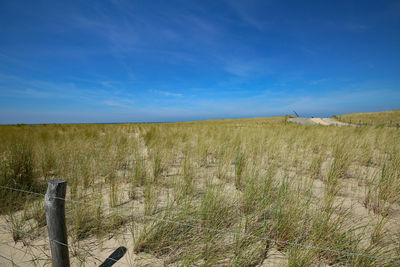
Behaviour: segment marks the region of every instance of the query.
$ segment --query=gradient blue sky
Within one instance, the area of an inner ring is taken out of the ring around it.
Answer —
[[[263,116],[291,114],[294,109],[301,115],[326,116],[351,112],[380,111],[400,108],[400,1],[216,1],[62,1],[0,1],[0,123],[123,122],[196,120],[200,119]]]

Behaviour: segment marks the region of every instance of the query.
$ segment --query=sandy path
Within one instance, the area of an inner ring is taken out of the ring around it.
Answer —
[[[311,118],[310,120],[315,123],[317,124],[324,125],[331,125],[322,118]]]
[[[349,124],[341,122],[338,121],[332,118],[311,118],[310,120],[318,124],[323,125],[329,125],[344,126],[348,126]]]
[[[299,124],[308,125],[320,125],[327,126],[331,125],[340,126],[345,126],[349,125],[349,124],[337,121],[337,120],[330,118],[303,118],[300,117],[296,118],[291,118],[287,120],[290,122],[294,122]]]
[[[292,122],[305,125],[315,125],[315,122],[312,121],[308,118],[303,118],[297,117],[299,118],[291,118],[287,120],[290,122]]]

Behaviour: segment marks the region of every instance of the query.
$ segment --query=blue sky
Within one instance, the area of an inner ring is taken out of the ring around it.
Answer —
[[[3,1],[0,6],[0,123],[122,122],[159,121],[173,121],[291,114],[294,109],[302,116],[327,116],[351,112],[381,111],[400,108],[400,1],[216,1],[122,1]]]

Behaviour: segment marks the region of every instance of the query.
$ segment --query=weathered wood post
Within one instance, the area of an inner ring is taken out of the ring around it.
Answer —
[[[349,124],[352,124],[352,120],[350,118]]]
[[[388,127],[392,127],[392,120],[390,120],[390,126]]]
[[[51,251],[52,259],[52,267],[70,267],[68,245],[67,232],[65,218],[65,199],[67,182],[64,180],[53,180],[48,182],[48,187],[47,192],[45,196],[45,203],[46,219]]]
[[[361,125],[361,120],[359,120],[359,125],[360,129],[361,127],[362,123]]]

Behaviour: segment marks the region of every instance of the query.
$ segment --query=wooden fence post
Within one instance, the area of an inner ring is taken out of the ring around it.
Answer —
[[[359,125],[360,129],[361,127],[362,123],[361,125],[361,120],[359,120]]]
[[[46,219],[51,251],[52,259],[52,267],[70,267],[68,245],[67,232],[65,218],[65,203],[64,199],[66,194],[66,190],[67,182],[64,180],[53,180],[48,182],[48,187],[47,192],[45,196],[45,203]]]
[[[388,127],[392,127],[392,120],[390,120],[390,126]]]

